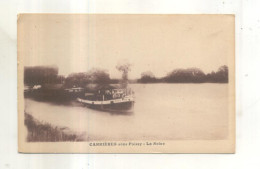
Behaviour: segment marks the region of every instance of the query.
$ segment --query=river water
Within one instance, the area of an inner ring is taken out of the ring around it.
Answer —
[[[67,127],[74,131],[86,133],[89,140],[109,141],[138,140],[152,140],[157,139],[162,140],[185,139],[223,139],[227,137],[228,123],[228,84],[214,84],[206,83],[204,84],[130,84],[131,88],[135,91],[135,103],[133,112],[129,113],[114,113],[98,111],[85,107],[80,104],[75,102],[65,105],[58,104],[47,102],[41,102],[26,98],[25,101],[25,111],[30,114],[36,119],[43,122],[47,122],[56,126]]]

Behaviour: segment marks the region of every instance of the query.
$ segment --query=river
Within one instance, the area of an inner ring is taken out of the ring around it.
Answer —
[[[41,102],[26,98],[25,101],[25,111],[30,114],[36,119],[43,122],[47,122],[56,126],[62,126],[67,127],[74,131],[86,133],[89,140],[109,141],[144,140],[167,140],[190,139],[223,139],[227,137],[228,125],[228,84],[223,84],[206,83],[202,84],[130,84],[135,93],[135,103],[133,113],[121,113],[117,114],[90,109],[77,103],[72,103],[64,105],[47,102]]]

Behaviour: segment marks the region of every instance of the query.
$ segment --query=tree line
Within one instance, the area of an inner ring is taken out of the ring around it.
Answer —
[[[65,77],[61,75],[58,75],[58,67],[54,66],[35,66],[31,67],[24,67],[24,83],[28,85],[32,85],[47,84],[53,84],[62,83],[65,79]]]
[[[145,72],[141,73],[141,77],[139,79],[131,80],[128,79],[128,72],[131,71],[130,64],[123,64],[116,67],[122,74],[122,79],[114,79],[110,78],[108,71],[101,69],[92,69],[86,72],[73,73],[68,75],[67,77],[58,74],[58,67],[52,66],[44,66],[24,67],[24,83],[28,85],[58,84],[62,84],[66,87],[74,87],[72,86],[84,87],[88,84],[113,84],[122,83],[124,87],[127,82],[132,83],[203,83],[207,82],[214,83],[228,83],[228,67],[225,65],[220,67],[216,72],[212,71],[211,73],[206,74],[201,70],[197,68],[179,69],[175,69],[167,74],[166,77],[158,78],[150,71]]]
[[[141,78],[137,80],[140,83],[163,83],[161,82],[168,83],[207,83],[205,82],[214,83],[228,83],[228,66],[224,65],[220,67],[219,68],[216,72],[212,71],[211,73],[205,74],[201,69],[197,68],[180,69],[176,69],[170,72],[164,77],[160,78],[156,78],[154,74],[150,71],[144,72],[141,74]]]

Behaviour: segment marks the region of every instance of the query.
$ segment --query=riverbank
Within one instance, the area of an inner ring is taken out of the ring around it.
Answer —
[[[67,141],[74,141],[72,142],[79,141],[85,141],[86,139],[86,134],[84,133],[78,133],[71,131],[68,127],[64,127],[54,126],[49,123],[36,120],[33,116],[27,113],[25,113],[25,127],[26,125],[28,131],[27,140],[29,142],[48,142]]]

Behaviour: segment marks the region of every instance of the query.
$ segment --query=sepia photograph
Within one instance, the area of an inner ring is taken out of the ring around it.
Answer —
[[[17,19],[18,43],[18,103],[19,151],[26,153],[235,153],[235,15],[184,15],[162,14],[19,14]]]

